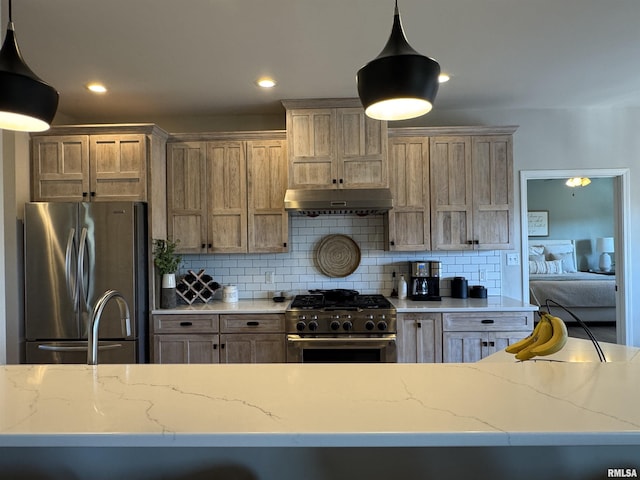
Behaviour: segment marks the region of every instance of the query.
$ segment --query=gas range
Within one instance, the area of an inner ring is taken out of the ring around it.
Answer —
[[[329,334],[337,336],[366,334],[370,336],[396,333],[396,311],[392,304],[381,294],[363,295],[356,291],[348,290],[324,290],[322,291],[312,291],[307,295],[297,295],[293,300],[285,315],[287,333],[293,333],[301,335],[320,335]]]

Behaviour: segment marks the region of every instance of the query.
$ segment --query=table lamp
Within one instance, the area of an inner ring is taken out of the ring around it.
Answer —
[[[607,272],[611,271],[612,263],[611,257],[609,254],[610,252],[614,252],[614,237],[599,237],[596,241],[596,251],[602,252],[599,259],[599,267],[600,271]]]

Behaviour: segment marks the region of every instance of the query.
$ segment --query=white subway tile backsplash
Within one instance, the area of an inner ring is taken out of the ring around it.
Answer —
[[[290,252],[282,254],[252,254],[184,255],[180,273],[184,274],[188,270],[198,271],[203,268],[221,284],[237,284],[240,298],[265,298],[285,290],[290,296],[312,289],[342,288],[353,289],[366,293],[382,293],[388,295],[392,289],[392,273],[409,275],[409,262],[417,260],[438,260],[442,262],[441,295],[450,296],[450,279],[455,276],[467,276],[470,285],[482,284],[487,287],[489,295],[501,295],[501,256],[499,251],[429,252],[384,252],[384,224],[382,216],[362,217],[337,215],[312,218],[295,216],[291,218],[290,231]],[[344,278],[329,278],[320,273],[314,263],[314,252],[316,245],[324,236],[330,234],[342,234],[350,236],[359,245],[361,252],[361,264],[354,273]],[[266,271],[273,272],[273,283],[266,283]],[[480,283],[480,268],[486,271],[486,280]],[[220,298],[220,291],[215,298]]]

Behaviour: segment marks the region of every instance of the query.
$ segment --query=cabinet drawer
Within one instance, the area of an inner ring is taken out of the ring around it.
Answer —
[[[531,328],[533,324],[533,312],[471,312],[467,313],[447,313],[443,314],[443,331],[482,331],[515,330],[526,330]]]
[[[172,333],[219,333],[219,315],[185,315],[179,314],[177,315],[153,315],[153,330],[155,334]]]
[[[280,314],[242,314],[226,315],[220,315],[220,322],[221,332],[226,333],[249,333],[253,332],[270,333],[284,333],[284,315]]]

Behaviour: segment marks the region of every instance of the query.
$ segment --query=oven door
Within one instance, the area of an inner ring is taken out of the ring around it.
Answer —
[[[372,337],[366,336],[314,336],[313,337],[290,334],[287,338],[287,363],[397,363],[396,334],[389,334]]]

